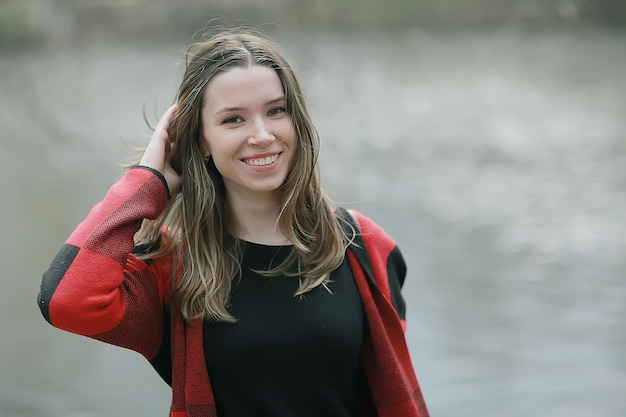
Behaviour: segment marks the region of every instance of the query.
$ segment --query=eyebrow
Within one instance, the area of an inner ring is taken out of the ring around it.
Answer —
[[[217,115],[221,113],[235,111],[240,111],[244,109],[241,107],[224,107],[219,110],[214,114]],[[285,96],[280,96],[265,103],[265,105],[270,105],[285,100]]]

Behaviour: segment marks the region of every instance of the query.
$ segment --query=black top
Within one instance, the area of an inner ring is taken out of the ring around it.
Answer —
[[[232,295],[229,310],[239,322],[233,324],[205,322],[204,327],[204,349],[208,371],[215,397],[219,417],[355,417],[359,415],[359,383],[362,379],[360,356],[364,322],[364,313],[361,299],[347,259],[332,275],[328,285],[332,294],[321,285],[301,297],[293,297],[299,285],[298,278],[288,277],[267,278],[250,270],[266,270],[284,260],[292,246],[267,246],[246,242],[241,278]]]

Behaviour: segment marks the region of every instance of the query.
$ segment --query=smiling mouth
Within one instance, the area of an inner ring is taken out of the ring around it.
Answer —
[[[243,159],[243,162],[249,165],[254,166],[261,166],[268,165],[274,162],[278,159],[279,155],[280,154],[276,154],[262,158]]]

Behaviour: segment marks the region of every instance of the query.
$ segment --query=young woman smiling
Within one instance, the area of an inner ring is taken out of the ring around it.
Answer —
[[[239,31],[228,31],[188,47],[186,69],[174,105],[164,113],[140,159],[71,234],[43,276],[38,303],[45,318],[56,327],[134,350],[144,355],[173,390],[171,416],[274,417],[340,416],[423,417],[428,416],[404,337],[405,304],[400,291],[407,269],[395,241],[371,220],[358,212],[335,208],[321,188],[317,164],[319,141],[294,72],[273,43],[258,35]]]

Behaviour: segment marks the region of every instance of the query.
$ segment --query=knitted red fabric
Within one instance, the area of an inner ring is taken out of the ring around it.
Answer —
[[[43,277],[38,303],[45,318],[54,326],[137,351],[150,360],[163,350],[164,330],[170,328],[163,318],[171,286],[171,260],[168,256],[145,263],[130,253],[134,247],[133,238],[144,218],[155,219],[167,204],[167,190],[164,178],[158,173],[145,168],[130,170],[127,175],[111,187],[104,200],[96,206],[72,234],[55,258]],[[373,269],[375,283],[367,277],[351,251],[348,256],[364,306],[367,326],[363,344],[363,363],[374,408],[368,415],[380,417],[429,417],[412,365],[403,330],[403,323],[393,306],[387,269],[390,255],[396,244],[380,227],[366,217],[359,214],[359,221]],[[172,396],[171,417],[217,417],[216,407],[204,356],[201,322],[185,322],[179,313],[172,316]]]

